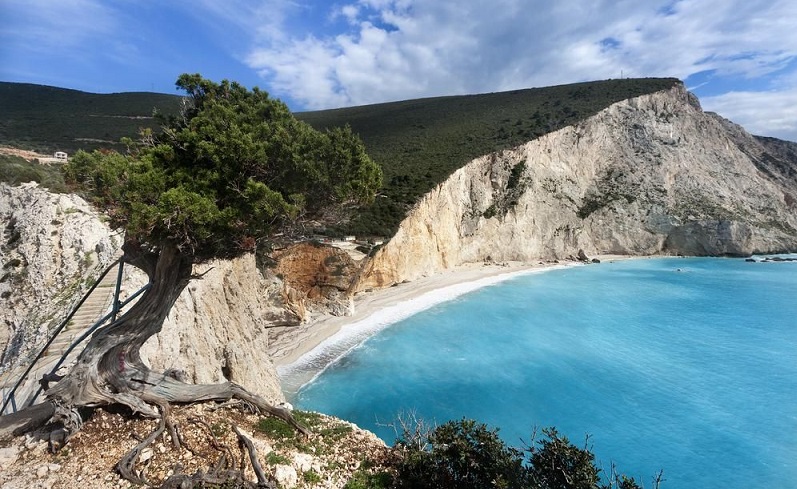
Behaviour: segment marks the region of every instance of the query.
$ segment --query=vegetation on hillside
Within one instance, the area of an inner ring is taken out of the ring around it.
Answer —
[[[51,154],[56,151],[75,152],[79,149],[90,150],[101,148],[124,149],[120,138],[135,136],[141,128],[157,129],[160,123],[152,116],[155,111],[167,114],[178,113],[181,101],[179,96],[143,92],[107,94],[93,94],[74,90],[31,84],[0,82],[0,143],[45,154]]]
[[[518,145],[581,120],[620,100],[670,88],[680,81],[670,78],[608,80],[486,94],[430,98],[322,111],[298,113],[297,117],[318,129],[349,126],[364,142],[368,155],[381,165],[384,175],[384,186],[374,203],[354,215],[351,221],[330,228],[331,233],[384,236],[392,236],[409,209],[427,192],[473,158]],[[141,128],[158,128],[158,122],[152,116],[154,108],[166,115],[178,113],[180,97],[159,94],[135,93],[100,95],[26,84],[0,83],[0,105],[5,109],[0,115],[0,143],[49,153],[57,149],[72,152],[76,149],[112,148],[122,150],[121,138],[137,135]]]
[[[0,154],[0,180],[15,186],[24,183],[34,181],[51,191],[60,193],[65,191],[66,187],[64,183],[62,170],[60,164],[51,165],[41,164],[37,161],[29,161],[19,156]]]
[[[299,118],[320,129],[348,124],[363,140],[370,156],[383,167],[385,186],[373,205],[361,211],[348,226],[341,228],[340,233],[392,236],[409,209],[426,193],[467,162],[477,157],[516,146],[545,134],[578,122],[621,100],[671,88],[681,82],[672,78],[609,80],[486,94],[431,98],[297,114]]]
[[[641,485],[633,478],[616,473],[614,466],[605,474],[596,464],[594,454],[586,443],[584,447],[576,446],[554,428],[543,428],[541,437],[532,434],[531,445],[520,449],[509,446],[499,437],[497,429],[491,429],[486,425],[470,419],[447,422],[434,428],[422,424],[405,427],[393,450],[393,458],[376,464],[368,463],[347,484],[346,489],[483,489],[487,488],[524,489],[640,489]],[[653,489],[658,488],[663,480],[662,471],[653,477]]]

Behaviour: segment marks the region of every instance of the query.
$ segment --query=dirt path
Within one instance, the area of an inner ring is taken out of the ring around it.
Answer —
[[[16,156],[21,157],[29,161],[36,159],[42,160],[43,159],[53,159],[52,155],[46,155],[37,153],[33,151],[25,150],[20,149],[7,146],[0,146],[0,154]]]

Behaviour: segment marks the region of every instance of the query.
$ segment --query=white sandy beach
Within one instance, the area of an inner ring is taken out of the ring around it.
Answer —
[[[283,383],[283,389],[289,396],[330,364],[373,334],[387,326],[440,303],[451,300],[463,294],[524,274],[539,273],[554,269],[581,265],[577,262],[565,261],[561,263],[533,263],[512,262],[504,264],[473,264],[465,265],[420,279],[367,293],[361,293],[353,298],[353,314],[345,317],[323,316],[291,329],[271,341],[271,355]],[[602,264],[630,257],[612,255],[598,256]]]

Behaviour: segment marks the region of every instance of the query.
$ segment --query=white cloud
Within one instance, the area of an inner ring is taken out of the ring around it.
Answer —
[[[348,23],[353,25],[356,24],[360,13],[360,9],[357,5],[350,4],[344,5],[337,8],[333,11],[331,16],[333,20],[339,17],[346,19]]]
[[[755,92],[749,91],[733,91],[721,95],[701,98],[701,104],[705,110],[716,112],[738,124],[742,125],[748,132],[759,135],[765,135],[797,142],[797,87],[788,90]]]
[[[698,72],[713,71],[718,76],[736,76],[750,79],[767,76],[782,70],[797,56],[797,32],[792,21],[797,18],[797,3],[792,0],[694,0],[641,2],[626,0],[586,2],[571,0],[535,5],[519,0],[461,0],[457,2],[434,2],[415,0],[353,0],[331,9],[329,16],[347,19],[335,34],[318,35],[309,27],[301,32],[272,24],[272,31],[261,32],[246,61],[264,77],[278,96],[287,97],[312,109],[448,94],[485,92],[623,76],[675,76],[683,79]],[[775,102],[788,92],[771,92],[763,100]]]
[[[306,10],[293,0],[262,0],[258,1],[236,0],[226,0],[222,2],[215,0],[197,0],[193,2],[189,2],[180,5],[184,12],[202,22],[210,28],[228,34],[238,34],[230,31],[231,28],[245,32],[251,40],[267,39],[274,41],[288,40],[290,33],[286,26],[292,17],[302,14]]]

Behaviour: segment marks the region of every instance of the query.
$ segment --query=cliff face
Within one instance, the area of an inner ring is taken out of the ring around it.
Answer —
[[[231,260],[219,260],[195,267],[195,273],[205,275],[189,284],[178,299],[163,326],[162,332],[149,340],[141,350],[142,357],[155,370],[177,370],[189,383],[214,383],[232,381],[244,386],[275,404],[284,400],[275,369],[266,353],[268,346],[268,326],[298,324],[301,320],[284,299],[283,283],[275,277],[265,276],[257,269],[253,254]],[[144,282],[143,273],[138,280]]]
[[[577,125],[554,132],[515,149],[479,158],[464,166],[426,196],[413,209],[394,236],[368,264],[354,290],[383,287],[465,263],[485,261],[561,259],[583,249],[589,254],[632,254],[736,255],[797,249],[797,160],[789,158],[791,145],[755,138],[733,123],[701,110],[697,101],[680,86],[670,90],[619,102]]]
[[[156,370],[176,370],[190,383],[236,382],[274,402],[285,400],[269,356],[269,332],[274,328],[289,330],[303,322],[313,310],[345,316],[348,312],[349,303],[346,292],[359,267],[344,251],[326,246],[300,244],[276,252],[269,268],[257,265],[254,254],[231,260],[218,260],[195,267],[195,273],[203,276],[191,282],[182,293],[164,324],[162,332],[149,340],[142,349],[142,358]],[[13,187],[0,183],[0,225],[4,231],[0,245],[0,371],[0,387],[16,381],[29,360],[42,348],[52,332],[95,280],[121,253],[122,236],[109,229],[98,212],[78,196],[51,193],[34,185]],[[110,292],[118,274],[115,270],[109,273],[110,280],[106,288],[95,291],[103,296],[94,316],[84,316],[84,322],[67,328],[65,337],[79,334],[110,309]],[[145,284],[147,276],[133,267],[127,266],[124,274],[122,300]],[[45,360],[56,361],[69,342],[61,350],[54,347],[62,342],[56,340]],[[31,375],[27,383],[37,387],[38,376]]]
[[[50,193],[33,185],[13,187],[0,183],[0,225],[4,230],[0,244],[0,373],[6,372],[3,382],[15,382],[29,358],[41,349],[52,331],[63,319],[101,272],[120,254],[121,236],[113,232],[105,225],[98,212],[77,196]],[[266,326],[299,324],[302,320],[300,298],[291,298],[282,281],[272,275],[258,272],[253,255],[234,260],[220,261],[197,267],[197,273],[208,272],[202,280],[195,280],[183,292],[164,325],[162,333],[149,340],[142,350],[142,356],[153,368],[181,370],[189,381],[200,383],[232,380],[273,401],[283,401],[283,395],[266,350],[268,339]],[[146,277],[128,266],[123,288],[130,294],[146,281]],[[97,316],[75,330],[90,326]],[[30,378],[28,384],[37,385],[38,378]]]
[[[47,332],[61,322],[65,310],[69,310],[98,275],[116,258],[122,241],[103,222],[89,204],[77,196],[50,193],[32,183],[16,187],[0,184],[0,277],[0,367],[7,365],[19,357],[28,355],[45,341]]]

